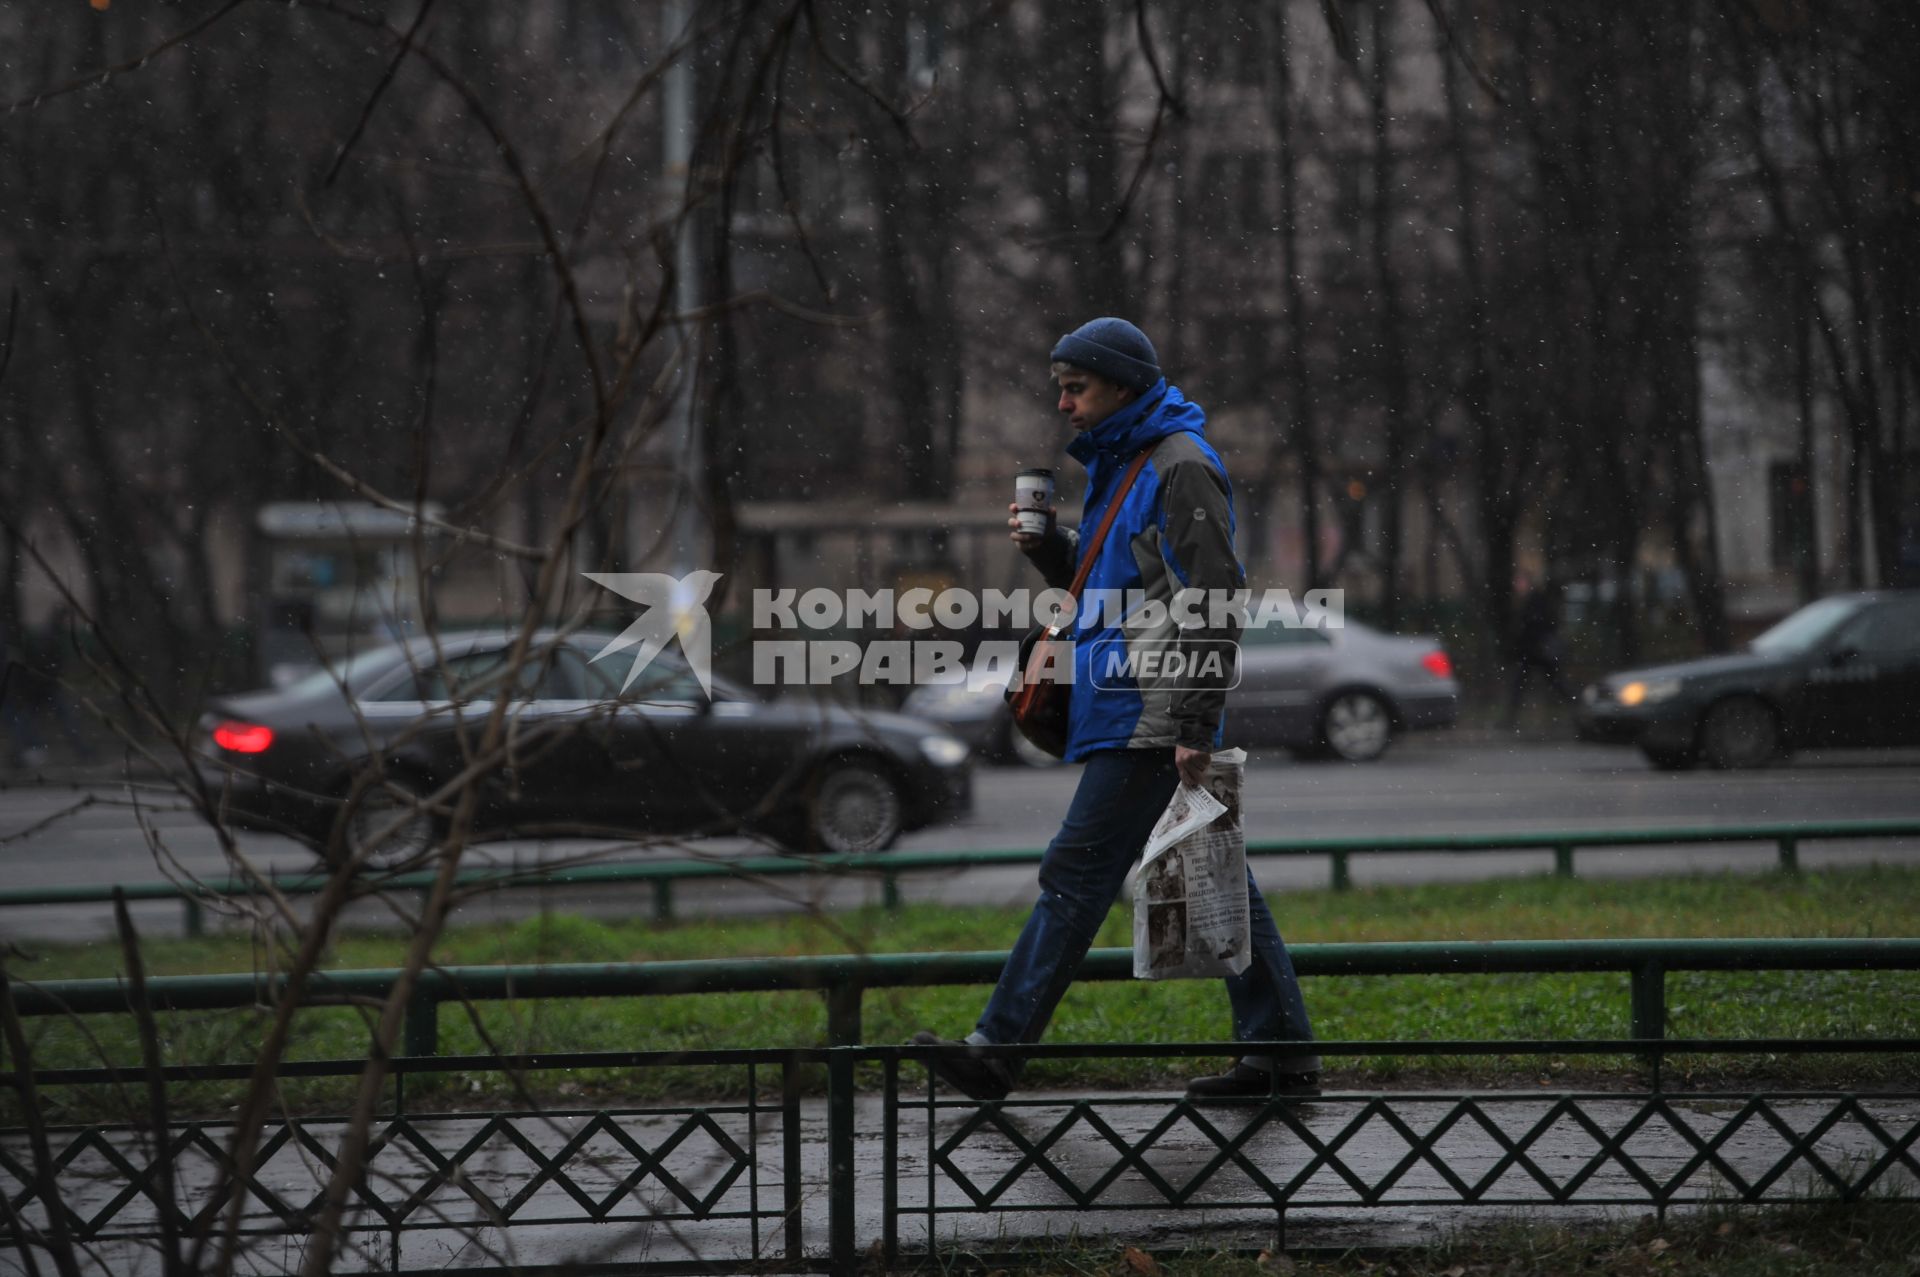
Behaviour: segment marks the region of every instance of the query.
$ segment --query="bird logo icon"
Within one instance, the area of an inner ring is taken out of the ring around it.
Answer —
[[[588,579],[645,608],[637,619],[592,658],[591,663],[638,646],[621,690],[625,691],[670,642],[677,637],[690,669],[711,700],[711,622],[704,605],[723,574],[699,569],[681,577],[655,572],[619,573],[583,573]]]

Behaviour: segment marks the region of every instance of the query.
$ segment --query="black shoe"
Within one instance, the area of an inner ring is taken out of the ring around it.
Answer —
[[[932,1074],[973,1100],[1001,1100],[1012,1090],[1012,1071],[1006,1061],[981,1058],[973,1055],[948,1054],[929,1058],[926,1062]],[[911,1045],[952,1048],[966,1048],[972,1045],[967,1042],[942,1038],[930,1031],[919,1031],[910,1040]]]
[[[1320,1094],[1318,1072],[1275,1072],[1236,1061],[1224,1074],[1193,1079],[1186,1089],[1187,1098],[1199,1100],[1281,1097],[1286,1098],[1314,1097]]]

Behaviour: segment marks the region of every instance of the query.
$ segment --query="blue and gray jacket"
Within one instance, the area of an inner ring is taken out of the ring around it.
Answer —
[[[1162,379],[1144,395],[1071,441],[1066,451],[1087,467],[1089,477],[1081,524],[1091,537],[1133,457],[1143,448],[1155,449],[1127,495],[1089,574],[1073,631],[1075,658],[1066,759],[1077,762],[1096,750],[1120,748],[1219,748],[1232,661],[1230,645],[1239,628],[1232,621],[1210,628],[1204,600],[1196,610],[1202,625],[1180,628],[1171,605],[1175,592],[1186,588],[1231,593],[1245,588],[1245,573],[1233,550],[1234,515],[1229,482],[1222,461],[1203,436],[1205,412]],[[1030,555],[1051,587],[1069,586],[1082,548],[1080,531],[1058,527]],[[1185,651],[1185,672],[1168,670],[1170,651]],[[1128,615],[1124,625],[1120,608],[1092,606],[1108,598],[1119,599]],[[1216,656],[1211,670],[1202,658],[1210,649]],[[1224,672],[1217,667],[1221,652],[1228,654]]]

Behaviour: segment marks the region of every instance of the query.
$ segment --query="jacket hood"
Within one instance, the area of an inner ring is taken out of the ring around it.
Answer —
[[[1090,429],[1075,436],[1067,445],[1068,454],[1090,468],[1100,456],[1123,459],[1172,434],[1185,432],[1204,437],[1205,414],[1202,408],[1186,399],[1180,390],[1162,378],[1137,400],[1117,411]]]

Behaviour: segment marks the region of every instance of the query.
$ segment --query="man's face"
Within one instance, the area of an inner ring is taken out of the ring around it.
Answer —
[[[1137,392],[1084,370],[1069,367],[1057,370],[1054,376],[1061,390],[1057,409],[1065,414],[1074,430],[1085,431],[1097,425],[1113,413],[1137,398]]]

